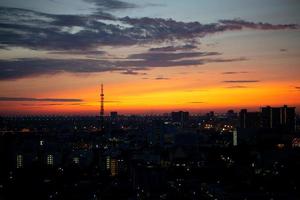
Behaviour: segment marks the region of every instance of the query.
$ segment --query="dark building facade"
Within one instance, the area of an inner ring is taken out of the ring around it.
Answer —
[[[242,109],[240,112],[239,117],[240,115],[240,128],[256,128],[260,128],[261,126],[261,113],[259,112],[248,112],[247,109]]]
[[[177,112],[173,112],[171,113],[172,121],[175,122],[183,123],[188,121],[189,119],[189,112],[179,111]]]
[[[296,118],[295,107],[289,107],[285,105],[282,107],[271,107],[269,106],[261,108],[262,123],[262,127],[264,128],[281,129],[289,131],[295,131],[296,126],[295,119]]]
[[[246,108],[241,110],[239,115],[240,121],[240,128],[257,128],[274,129],[278,129],[283,130],[288,132],[295,131],[296,127],[296,120],[295,122],[296,116],[295,107],[289,107],[285,105],[282,107],[269,107],[271,106],[263,107],[261,108],[261,112],[248,112]]]
[[[117,119],[118,117],[118,112],[114,111],[113,110],[110,114],[111,119]]]

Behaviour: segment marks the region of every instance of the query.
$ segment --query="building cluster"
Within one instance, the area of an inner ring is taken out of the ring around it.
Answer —
[[[262,107],[260,112],[248,112],[247,109],[242,109],[240,113],[240,127],[243,128],[262,128],[279,129],[283,129],[288,132],[297,130],[296,129],[296,116],[295,107],[289,107],[285,105],[282,107],[272,107],[268,106],[266,107]]]
[[[262,107],[259,112],[249,112],[245,109],[242,109],[239,114],[239,122],[238,132],[240,136],[240,141],[246,143],[261,143],[265,145],[277,143],[278,144],[290,145],[292,138],[297,129],[296,122],[296,116],[295,107],[289,107],[285,105],[282,107],[272,107],[268,106],[266,107]]]
[[[250,112],[242,109],[239,114],[231,110],[224,114],[216,114],[212,112],[202,115],[192,115],[188,112],[180,111],[164,115],[141,116],[135,115],[126,116],[113,112],[108,116],[101,116],[101,122],[99,126],[99,117],[63,117],[59,116],[17,117],[0,117],[0,135],[1,159],[0,182],[0,197],[6,199],[28,198],[49,199],[299,199],[300,174],[298,170],[300,166],[300,144],[299,117],[295,112],[295,108],[284,106],[279,108],[269,107],[263,107],[260,112]]]

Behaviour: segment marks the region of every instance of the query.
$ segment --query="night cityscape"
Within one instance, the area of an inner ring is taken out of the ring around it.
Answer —
[[[289,107],[285,105],[281,107],[262,107],[258,112],[249,112],[244,108],[238,113],[231,110],[223,114],[217,115],[212,111],[204,115],[190,115],[189,112],[181,111],[157,115],[120,115],[115,111],[111,112],[109,116],[104,115],[104,100],[103,85],[101,85],[100,115],[87,117],[65,116],[45,116],[1,117],[1,180],[0,184],[1,198],[6,199],[18,199],[22,198],[39,199],[300,199],[300,171],[300,125],[300,117],[296,116],[295,107]]]
[[[0,200],[36,199],[41,200],[300,200],[300,5],[300,1],[288,0],[227,0],[223,2],[215,0],[59,0],[0,0]]]

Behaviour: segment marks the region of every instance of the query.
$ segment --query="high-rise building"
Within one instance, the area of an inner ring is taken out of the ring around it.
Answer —
[[[261,108],[262,118],[262,127],[265,128],[283,129],[289,131],[294,131],[296,127],[295,119],[296,115],[295,111],[295,107],[289,107],[285,105],[282,107],[271,107],[269,106]]]
[[[153,120],[151,124],[152,125],[147,128],[149,129],[148,140],[150,145],[161,145],[161,147],[164,143],[164,140],[165,126],[164,122],[159,120]]]
[[[206,113],[206,117],[208,121],[209,119],[211,121],[215,119],[215,115],[214,111],[209,111],[211,112]]]
[[[113,158],[112,160],[111,158],[111,164],[110,162],[111,166],[110,171],[111,171],[111,175],[114,176],[118,175],[118,163],[117,159]]]
[[[240,118],[240,128],[260,128],[261,126],[261,113],[259,112],[248,112],[247,109],[242,109],[240,112],[239,116]]]
[[[271,106],[263,107],[261,108],[261,112],[249,112],[245,109],[240,110],[240,128],[260,128],[279,129],[287,131],[294,131],[296,128],[296,123],[295,119],[296,119],[295,107],[289,107],[285,105],[282,107],[269,107]]]
[[[226,116],[228,119],[232,119],[237,118],[237,113],[234,112],[234,110],[228,110],[226,114]]]
[[[23,168],[23,155],[19,154],[17,156],[17,163],[16,167],[19,168]]]
[[[111,119],[115,119],[114,120],[118,118],[118,112],[114,111],[113,110],[110,114]]]
[[[47,165],[52,166],[54,163],[54,158],[52,154],[48,154],[50,155],[47,155]]]
[[[111,158],[112,157],[108,156],[106,158],[106,170],[109,170],[111,167]]]
[[[175,122],[183,123],[188,121],[189,119],[189,112],[179,111],[177,112],[173,112],[171,113],[172,121]]]

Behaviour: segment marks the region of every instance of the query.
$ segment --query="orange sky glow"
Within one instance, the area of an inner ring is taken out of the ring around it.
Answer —
[[[263,106],[280,106],[285,105],[297,107],[297,113],[300,108],[300,33],[299,28],[284,28],[290,26],[267,24],[264,28],[262,23],[249,28],[250,22],[239,20],[232,20],[242,28],[219,32],[217,28],[215,33],[194,33],[192,38],[179,38],[154,40],[151,42],[138,40],[132,44],[117,45],[113,43],[116,38],[112,38],[111,44],[91,44],[85,49],[75,46],[75,50],[64,49],[60,46],[54,46],[60,42],[64,45],[67,38],[40,49],[22,44],[0,48],[0,67],[3,73],[0,77],[0,115],[42,115],[47,114],[88,115],[98,115],[100,106],[100,84],[104,83],[105,99],[105,115],[112,111],[117,111],[122,114],[154,114],[182,110],[189,111],[194,114],[203,113],[213,110],[217,112],[225,112],[229,109],[239,110],[245,108],[256,110]],[[70,27],[70,37],[77,33],[76,27]],[[119,30],[121,35],[128,25]],[[160,21],[166,23],[165,19],[160,19],[154,22]],[[54,19],[60,16],[48,15]],[[177,21],[167,21],[176,25]],[[188,26],[199,25],[195,23]],[[226,24],[219,24],[226,27]]]

